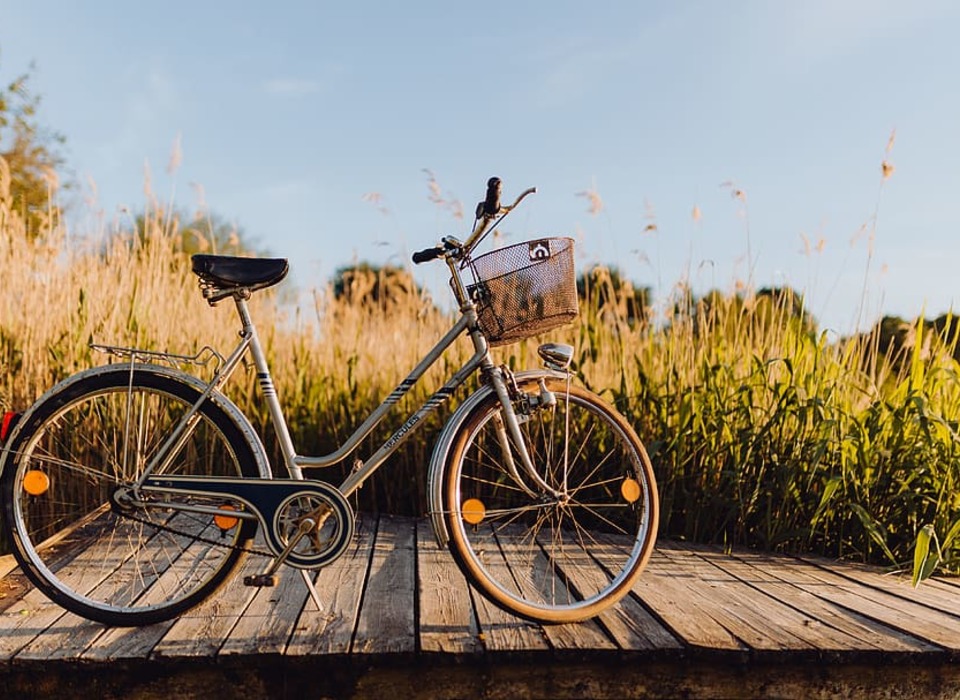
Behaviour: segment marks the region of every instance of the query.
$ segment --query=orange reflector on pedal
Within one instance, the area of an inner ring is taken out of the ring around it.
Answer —
[[[39,496],[43,494],[49,489],[50,483],[49,477],[43,472],[39,470],[30,470],[25,473],[23,480],[23,489],[29,494],[33,496]]]
[[[225,532],[237,526],[239,522],[239,518],[230,515],[222,514],[218,514],[214,516],[214,522],[218,528]],[[228,504],[224,504],[219,507],[221,511],[234,511],[238,510],[233,506]]]
[[[624,479],[621,485],[621,494],[625,501],[632,503],[636,502],[641,497],[641,488],[638,482],[634,479],[629,477]]]
[[[471,498],[464,502],[461,509],[463,519],[468,523],[474,525],[479,524],[484,518],[486,513],[486,509],[484,505],[479,499]]]

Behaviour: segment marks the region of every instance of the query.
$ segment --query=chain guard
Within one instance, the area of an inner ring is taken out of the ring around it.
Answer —
[[[208,500],[210,504],[226,502],[240,504],[255,515],[263,530],[267,545],[274,556],[281,556],[303,518],[312,516],[318,526],[301,539],[287,554],[284,563],[300,569],[315,569],[328,565],[344,553],[352,540],[355,528],[355,517],[351,507],[342,494],[335,486],[322,481],[310,480],[243,478],[231,477],[176,476],[149,476],[141,488],[142,494],[165,499],[154,503],[159,507],[177,509],[177,496],[187,496]]]

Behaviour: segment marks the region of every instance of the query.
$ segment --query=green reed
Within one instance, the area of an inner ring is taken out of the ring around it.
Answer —
[[[905,567],[916,562],[918,578],[934,566],[958,568],[957,536],[960,531],[960,494],[955,489],[960,458],[956,428],[960,409],[955,323],[931,337],[918,322],[913,344],[898,353],[885,352],[876,333],[834,343],[818,332],[789,297],[753,294],[747,297],[713,295],[696,303],[688,297],[675,299],[674,311],[660,326],[615,324],[586,315],[581,331],[585,374],[603,377],[612,400],[626,412],[645,440],[658,474],[662,504],[661,533],[697,541],[756,546],[773,550],[814,552]]]

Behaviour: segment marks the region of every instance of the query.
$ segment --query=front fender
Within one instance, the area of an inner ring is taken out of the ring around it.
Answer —
[[[437,440],[430,461],[427,483],[430,519],[438,545],[445,549],[450,538],[444,517],[443,477],[453,440],[473,410],[483,401],[491,395],[496,395],[491,384],[486,384],[469,396],[457,409],[446,423]],[[525,382],[550,378],[567,379],[566,373],[543,369],[518,372],[514,376],[518,384]]]
[[[96,367],[81,371],[63,380],[48,390],[23,414],[5,443],[0,454],[0,477],[1,479],[10,454],[9,446],[14,444],[22,428],[29,424],[33,413],[47,400],[57,393],[66,389],[75,383],[97,375],[113,373],[130,374],[131,364],[110,364]],[[210,395],[210,400],[226,413],[244,436],[254,455],[258,472],[262,478],[270,478],[272,474],[263,444],[256,432],[238,407],[226,395],[215,391]],[[166,366],[143,363],[135,363],[132,368],[137,371],[150,372],[187,384],[201,393],[206,390],[207,385],[201,380],[194,376]]]

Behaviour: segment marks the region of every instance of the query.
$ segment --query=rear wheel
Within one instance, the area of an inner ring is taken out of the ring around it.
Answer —
[[[470,413],[453,441],[445,474],[445,510],[453,554],[469,579],[492,602],[515,615],[540,622],[563,623],[591,618],[624,596],[641,573],[653,549],[658,521],[658,501],[653,471],[643,445],[625,419],[597,395],[558,379],[547,379],[546,386],[556,397],[555,405],[536,408],[529,416],[521,416],[521,428],[536,476],[526,473],[514,448],[507,460],[500,439],[501,405],[493,394]],[[541,391],[532,379],[519,388],[535,396]]]
[[[126,499],[119,487],[134,483],[200,396],[195,388],[166,374],[146,368],[119,368],[67,383],[25,416],[4,470],[2,489],[4,518],[13,537],[15,556],[32,582],[56,602],[74,613],[106,624],[122,626],[150,624],[176,616],[213,593],[239,563],[244,553],[240,547],[254,536],[256,524],[231,517],[227,510],[222,517],[161,507],[139,507]],[[200,407],[197,424],[172,451],[160,474],[258,477],[254,452],[229,414],[209,400]],[[202,500],[183,496],[180,503]]]

